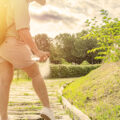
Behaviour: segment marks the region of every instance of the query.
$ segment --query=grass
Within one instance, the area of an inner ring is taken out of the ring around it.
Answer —
[[[21,105],[38,105],[36,104],[41,105],[41,102],[39,100],[34,102],[33,101],[29,102],[22,102],[18,101],[20,102],[14,101],[16,102],[10,101],[9,104],[10,106]]]
[[[33,111],[37,110],[41,110],[42,106],[37,106],[33,105],[31,106],[27,106],[23,107],[22,105],[22,107],[18,107],[18,106],[14,108],[15,110],[24,111],[32,111],[33,109]]]
[[[100,67],[97,69],[92,71],[87,75],[76,80],[65,88],[63,92],[63,95],[74,105],[85,113],[93,120],[120,120],[120,67],[115,63],[109,63],[104,64]]]
[[[24,93],[24,96],[31,96],[31,94],[29,93]]]
[[[37,109],[41,110],[42,106],[37,106],[33,105],[29,107],[25,107],[24,110],[39,110]]]
[[[66,83],[74,80],[78,78],[79,77],[74,77],[76,78],[60,78],[48,79],[46,80],[54,80],[53,83],[49,84],[52,88],[53,87],[57,85],[59,85],[59,87],[61,87]]]
[[[16,82],[23,82],[28,81],[26,82],[31,81],[31,79],[23,78],[18,78],[20,79],[14,78],[13,81]]]
[[[58,96],[58,99],[61,104],[63,103],[62,100],[62,96]]]

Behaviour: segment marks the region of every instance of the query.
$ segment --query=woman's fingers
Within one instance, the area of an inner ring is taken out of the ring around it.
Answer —
[[[47,55],[43,57],[44,62],[45,61],[49,58],[50,54],[47,54]]]
[[[42,62],[46,61],[50,56],[50,53],[49,52],[39,51],[36,55],[41,59],[38,61]]]
[[[49,58],[50,54],[49,51],[48,53],[47,51],[46,54]]]
[[[42,56],[40,57],[40,61],[43,62],[47,60],[49,58],[49,54],[48,54],[44,56]]]

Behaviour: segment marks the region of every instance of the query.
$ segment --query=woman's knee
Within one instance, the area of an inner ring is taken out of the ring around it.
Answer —
[[[40,75],[39,65],[36,63],[35,63],[30,66],[26,68],[23,68],[23,70],[27,73],[30,78],[33,78],[37,76],[38,75]]]
[[[6,62],[0,63],[0,86],[3,85],[1,86],[6,86],[10,84],[12,80],[13,76],[13,68],[12,64],[8,63],[10,62],[4,61]]]
[[[13,65],[10,63],[6,61],[1,63],[0,64],[0,73],[4,73],[3,72],[6,73],[13,72]],[[5,72],[5,71],[6,71],[7,72]]]

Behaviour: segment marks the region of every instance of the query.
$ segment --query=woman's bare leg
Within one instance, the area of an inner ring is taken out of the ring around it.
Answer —
[[[33,87],[35,90],[42,103],[45,107],[50,107],[48,95],[44,80],[43,79],[40,73],[38,64],[36,63],[34,63],[34,64],[28,67],[23,69],[28,75],[28,76],[32,78],[32,81]]]
[[[7,120],[8,118],[7,119],[8,116],[7,111],[9,98],[9,94],[10,86],[13,76],[13,67],[9,62],[5,61],[5,62],[0,63],[0,110],[1,120]]]

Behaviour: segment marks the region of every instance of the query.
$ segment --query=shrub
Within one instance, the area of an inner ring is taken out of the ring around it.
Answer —
[[[81,65],[90,65],[88,61],[87,62],[86,60],[82,62]]]
[[[68,65],[72,64],[68,62],[63,58],[60,59],[60,64],[65,64],[67,65],[70,64]]]
[[[64,65],[58,64],[60,65],[53,65],[52,63],[51,68],[51,73],[49,77],[52,78],[62,78],[75,77],[79,77],[87,74],[92,70],[97,68],[101,65],[95,64],[97,65]]]
[[[83,76],[89,73],[90,71],[95,69],[99,67],[101,65],[95,64],[97,65],[71,65],[59,64],[55,65],[57,64],[51,64],[50,67],[51,72],[49,76],[49,78],[65,78],[74,77],[78,77]],[[20,70],[16,70],[14,76],[14,78],[19,79],[25,79],[29,80],[30,79],[24,71]]]

